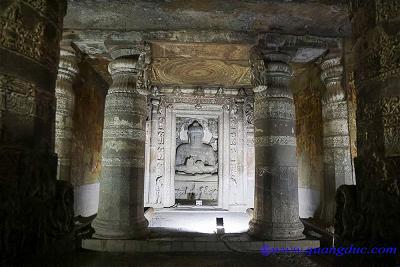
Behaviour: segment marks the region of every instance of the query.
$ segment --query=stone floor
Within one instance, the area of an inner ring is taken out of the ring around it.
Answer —
[[[83,249],[60,257],[36,260],[24,258],[15,264],[3,266],[78,266],[99,267],[108,266],[175,267],[185,266],[196,267],[249,267],[256,266],[275,267],[280,266],[343,267],[388,267],[397,266],[394,259],[351,258],[327,256],[308,256],[304,254],[293,253],[264,255],[261,248],[267,244],[271,247],[318,246],[319,240],[306,239],[299,241],[263,241],[255,240],[243,232],[247,230],[249,217],[246,213],[240,213],[228,212],[212,208],[208,209],[192,207],[156,210],[152,215],[149,223],[151,234],[147,240],[106,240],[90,239],[82,240]],[[213,234],[216,228],[216,217],[223,217],[226,234],[222,235]]]
[[[187,207],[172,208],[155,210],[149,222],[149,229],[155,228],[161,230],[173,232],[209,233],[214,233],[216,230],[216,217],[223,218],[225,233],[241,233],[247,231],[250,218],[245,212],[230,212],[212,207],[208,208],[202,207],[203,208],[187,206]]]
[[[149,221],[149,228],[151,233],[146,240],[123,240],[87,239],[82,240],[82,248],[90,250],[104,252],[145,253],[174,253],[185,252],[190,253],[209,252],[213,252],[228,253],[226,252],[259,253],[264,246],[278,248],[295,248],[306,249],[312,247],[320,247],[319,241],[314,239],[307,239],[292,241],[266,241],[256,240],[247,234],[248,227],[250,216],[244,212],[231,212],[211,207],[205,207],[187,206],[185,207],[171,208],[154,210],[146,214]],[[216,218],[223,218],[223,231],[219,230],[217,235]]]

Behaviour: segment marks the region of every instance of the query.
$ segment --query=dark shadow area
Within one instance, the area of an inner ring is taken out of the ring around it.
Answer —
[[[138,253],[134,254],[128,253],[119,253],[97,252],[86,250],[80,250],[74,253],[66,254],[60,257],[55,258],[33,259],[26,258],[5,266],[53,266],[57,267],[72,266],[83,267],[124,266],[157,267],[178,267],[182,266],[201,267],[242,267],[263,266],[273,267],[282,266],[282,267],[291,266],[339,267],[389,267],[396,266],[396,258],[351,257],[326,257],[316,256],[308,257],[304,255],[292,254],[279,254],[266,257],[256,253],[252,254],[246,253],[219,253],[215,252],[189,253],[171,253],[167,254],[163,253],[156,254],[144,253]]]

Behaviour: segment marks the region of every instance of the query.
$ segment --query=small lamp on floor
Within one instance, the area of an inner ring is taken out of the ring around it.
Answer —
[[[223,218],[216,218],[216,226],[217,232],[215,233],[220,234],[225,234],[224,224],[223,222]]]

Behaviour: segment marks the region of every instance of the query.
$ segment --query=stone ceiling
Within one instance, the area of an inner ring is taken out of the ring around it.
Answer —
[[[344,0],[266,0],[262,1],[250,0],[241,1],[237,0],[146,0],[133,1],[121,0],[69,0],[68,10],[64,22],[64,28],[69,29],[93,29],[131,31],[182,30],[211,30],[274,32],[279,33],[303,35],[307,34],[324,37],[333,37],[346,36],[350,34],[350,27],[348,19],[348,10]]]
[[[350,28],[345,0],[268,0],[262,1],[214,0],[146,0],[133,1],[123,0],[69,0],[68,10],[64,22],[64,39],[70,40],[83,52],[91,57],[101,75],[106,76],[106,64],[110,59],[107,46],[117,43],[127,44],[139,41],[151,42],[152,49],[152,66],[151,79],[153,84],[173,86],[208,86],[240,87],[250,85],[249,53],[252,46],[262,43],[264,47],[273,47],[283,46],[292,50],[294,62],[307,63],[325,53],[330,48],[340,48],[342,38],[350,35]],[[106,80],[110,80],[109,75]]]

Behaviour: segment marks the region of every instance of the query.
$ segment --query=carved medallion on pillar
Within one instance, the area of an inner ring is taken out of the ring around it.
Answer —
[[[255,196],[255,209],[254,216],[250,224],[249,233],[261,239],[292,240],[303,238],[303,226],[299,219],[297,166],[295,128],[295,110],[292,93],[288,85],[292,73],[289,63],[290,57],[283,53],[271,53],[263,55],[263,60],[253,66],[253,77],[259,77],[253,80],[255,86],[254,90],[255,94],[254,116],[256,181]]]
[[[98,215],[93,223],[96,232],[95,237],[109,239],[134,239],[146,236],[148,223],[144,216],[144,169],[145,147],[145,128],[147,112],[147,88],[138,86],[138,78],[143,69],[140,60],[141,55],[139,49],[126,49],[122,51],[113,51],[112,55],[118,52],[118,56],[109,65],[109,71],[113,78],[113,82],[106,98],[104,127],[103,132],[102,165],[100,188],[100,195]]]

